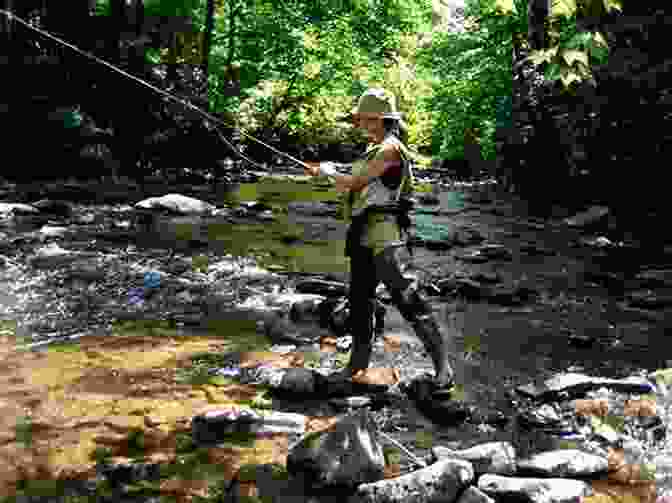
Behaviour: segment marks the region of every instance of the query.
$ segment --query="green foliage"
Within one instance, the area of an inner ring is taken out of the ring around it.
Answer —
[[[436,76],[432,93],[423,100],[425,109],[433,112],[434,119],[432,141],[432,151],[443,159],[464,159],[465,134],[475,133],[484,158],[494,158],[494,134],[496,126],[497,110],[501,107],[502,97],[510,96],[512,91],[511,52],[512,39],[527,30],[526,9],[522,0],[515,0],[516,9],[510,14],[503,14],[495,0],[469,0],[466,5],[465,14],[471,27],[463,33],[438,33],[433,37],[431,46],[420,51],[417,61]]]

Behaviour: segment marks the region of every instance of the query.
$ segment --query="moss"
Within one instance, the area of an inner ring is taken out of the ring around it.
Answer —
[[[416,434],[415,444],[417,448],[424,449],[429,449],[434,445],[433,437],[432,433],[427,431],[417,431]]]

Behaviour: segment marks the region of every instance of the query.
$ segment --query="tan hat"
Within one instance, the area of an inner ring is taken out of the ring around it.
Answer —
[[[355,116],[363,113],[370,114],[375,114],[383,118],[401,119],[404,115],[396,110],[396,100],[393,94],[381,88],[369,88],[359,99],[356,108],[351,111],[352,112],[341,119],[344,120],[350,120]]]

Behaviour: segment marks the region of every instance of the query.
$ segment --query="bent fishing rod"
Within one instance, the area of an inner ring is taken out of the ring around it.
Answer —
[[[7,10],[0,8],[0,14],[4,14],[10,21],[14,20],[33,31],[56,42],[57,43],[70,49],[85,57],[114,71],[159,94],[164,97],[177,103],[188,109],[192,110],[207,120],[206,125],[209,123],[218,124],[227,127],[234,127],[243,135],[253,141],[264,146],[277,154],[286,158],[306,169],[310,169],[308,164],[258,139],[247,133],[244,129],[232,124],[228,124],[222,120],[202,110],[187,100],[180,98],[145,81],[104,60],[65,41],[54,35],[36,27]],[[265,169],[263,166],[247,157],[229,141],[215,128],[215,131],[220,139],[232,149],[236,154],[246,161],[259,168]]]

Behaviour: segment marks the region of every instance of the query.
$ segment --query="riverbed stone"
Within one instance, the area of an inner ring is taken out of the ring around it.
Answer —
[[[495,503],[495,501],[486,494],[480,490],[475,486],[468,486],[464,491],[460,497],[457,501],[457,503]]]
[[[367,483],[359,485],[355,494],[349,499],[347,503],[417,503],[448,502],[455,501],[459,492],[474,480],[474,470],[469,462],[461,460],[444,459],[427,467],[399,477],[372,483]]]
[[[314,487],[337,486],[355,486],[384,479],[385,461],[383,452],[374,423],[366,410],[360,410],[354,414],[344,417],[329,428],[307,435],[290,451],[287,460],[288,471],[293,474],[302,473],[310,485]]]
[[[633,376],[623,379],[615,379],[594,377],[578,373],[566,373],[557,375],[545,381],[542,386],[536,386],[532,384],[517,387],[516,391],[524,396],[543,401],[552,400],[564,395],[568,398],[578,398],[589,391],[605,387],[621,393],[646,394],[655,393],[655,386],[646,379],[638,376]]]
[[[39,211],[38,209],[31,205],[24,204],[20,203],[6,203],[0,202],[0,215],[12,214],[17,215],[37,214]]]
[[[42,213],[64,218],[71,217],[73,210],[71,204],[66,201],[49,199],[43,199],[31,204]]]
[[[201,200],[189,197],[179,194],[169,194],[159,197],[152,197],[142,200],[135,204],[136,208],[147,210],[165,210],[184,215],[189,214],[198,214],[211,213],[216,209],[213,205]]]
[[[485,474],[478,479],[478,488],[487,494],[499,499],[504,497],[511,496],[527,500],[533,503],[574,503],[584,497],[593,494],[590,485],[583,481],[561,478],[532,478],[510,477],[493,474]]]
[[[545,452],[537,454],[527,459],[521,460],[518,463],[519,472],[534,475],[541,475],[551,477],[564,478],[591,476],[605,473],[608,469],[608,460],[602,457],[587,453],[577,449],[564,449]]]
[[[489,443],[480,444],[467,449],[455,450],[442,446],[437,446],[432,448],[432,456],[437,460],[448,458],[456,459],[460,459],[471,462],[476,474],[491,473],[506,475],[513,475],[516,471],[516,450],[510,442],[487,442]]]

